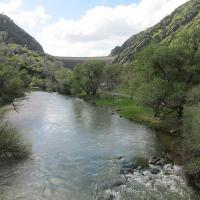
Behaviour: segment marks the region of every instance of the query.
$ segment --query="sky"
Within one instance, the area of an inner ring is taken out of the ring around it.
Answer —
[[[159,22],[163,18],[168,15],[180,5],[188,1],[189,0],[33,0],[0,0],[0,13],[4,13],[14,20],[14,22],[25,30],[39,41],[46,53],[57,56],[105,56],[109,54],[112,49],[116,46],[122,45],[129,37]]]

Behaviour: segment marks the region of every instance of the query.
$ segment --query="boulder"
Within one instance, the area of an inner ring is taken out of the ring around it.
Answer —
[[[174,174],[174,169],[172,164],[168,164],[164,166],[164,174],[166,175],[170,175]]]
[[[112,184],[111,188],[116,187],[118,187],[124,184],[122,181],[116,181],[116,182]]]
[[[151,174],[155,174],[155,175],[159,173],[160,173],[160,169],[156,168],[151,168],[150,170]]]

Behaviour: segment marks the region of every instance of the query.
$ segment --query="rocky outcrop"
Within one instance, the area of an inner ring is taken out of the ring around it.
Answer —
[[[28,49],[43,53],[44,52],[42,47],[35,39],[22,29],[18,26],[8,17],[6,15],[0,14],[0,32],[5,32],[7,35],[6,41],[9,43],[12,43],[20,45],[25,47]]]
[[[159,23],[154,26],[131,37],[120,47],[117,47],[112,50],[111,53],[112,56],[116,56],[115,62],[120,63],[127,63],[133,60],[135,56],[138,52],[146,47],[151,43],[160,43],[169,45],[175,41],[181,32],[183,32],[186,30],[191,30],[191,31],[195,28],[199,27],[200,21],[200,0],[191,0],[178,8],[170,15],[166,17]]]

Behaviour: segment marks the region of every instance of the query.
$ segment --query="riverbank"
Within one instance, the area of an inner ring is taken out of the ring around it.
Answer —
[[[32,156],[25,162],[20,163],[16,168],[8,168],[5,173],[1,170],[1,174],[6,175],[2,179],[3,184],[0,190],[0,199],[11,200],[19,197],[26,199],[27,196],[33,199],[50,198],[62,200],[69,199],[83,200],[84,199],[101,199],[99,198],[92,198],[96,191],[103,193],[102,199],[106,199],[105,192],[110,189],[120,193],[122,200],[130,199],[140,194],[137,200],[144,199],[149,196],[153,199],[159,199],[157,192],[154,188],[154,179],[158,183],[161,181],[165,193],[163,199],[171,200],[173,196],[175,200],[181,199],[180,190],[175,193],[167,186],[173,175],[164,175],[164,182],[163,180],[162,167],[159,174],[157,169],[151,169],[156,167],[149,167],[149,158],[155,155],[159,155],[171,146],[169,134],[159,134],[155,131],[146,127],[116,115],[112,116],[110,109],[101,108],[85,102],[79,99],[48,92],[32,92],[29,96],[28,101],[24,101],[23,105],[18,113],[11,111],[8,118],[19,131],[23,133],[33,146],[32,151]],[[184,185],[179,184],[180,177],[176,176],[178,179],[178,185],[191,199],[198,200],[198,198],[193,198]],[[155,177],[153,180],[143,184],[138,187],[139,181],[148,178]],[[130,196],[124,197],[130,190],[134,192]],[[127,181],[129,174],[132,178]],[[120,179],[124,179],[123,186]],[[128,189],[120,192],[125,187]],[[145,177],[142,173],[148,173]]]
[[[121,176],[118,177],[118,180],[113,183],[110,188],[105,190],[105,193],[101,196],[104,196],[104,199],[132,199],[133,197],[136,199],[141,199],[141,196],[146,199],[144,194],[152,199],[174,199],[178,198],[182,200],[195,199],[199,199],[199,195],[189,187],[187,185],[182,175],[182,167],[168,163],[161,166],[155,163],[149,165],[145,167],[139,166],[132,163],[126,163],[122,165],[120,171]],[[136,192],[141,187],[143,188],[143,192]],[[157,195],[152,196],[153,193]]]
[[[118,113],[121,117],[124,117],[139,123],[141,123],[148,126],[149,127],[159,131],[163,131],[170,134],[175,135],[178,133],[182,133],[183,135],[183,126],[176,124],[174,119],[170,120],[162,120],[158,118],[153,117],[154,115],[153,110],[150,108],[144,107],[140,105],[139,105],[135,102],[130,97],[123,95],[113,95],[115,96],[110,96],[104,97],[106,96],[100,96],[95,98],[91,100],[93,102],[98,106],[108,107],[112,109],[114,115],[114,112]],[[187,151],[187,153],[181,152],[181,156],[178,152],[178,157],[176,154],[176,158],[175,160],[180,156],[178,159],[178,163],[184,166],[183,171],[189,183],[190,183],[195,186],[195,187],[200,188],[199,178],[200,176],[199,157],[200,153],[196,156],[194,156],[193,153],[189,156]],[[199,148],[198,150],[194,150],[196,152],[200,152]],[[189,152],[192,148],[193,147],[189,147]],[[180,158],[184,157],[184,159]],[[183,140],[186,138],[182,139]]]
[[[182,128],[178,124],[173,121],[175,120],[162,120],[159,118],[155,118],[154,115],[153,110],[150,108],[144,107],[138,104],[133,100],[127,96],[116,96],[112,97],[98,97],[91,100],[98,106],[103,106],[111,108],[114,112],[118,113],[121,117],[124,117],[139,123],[141,123],[157,130],[166,131],[164,132],[172,133],[176,132]]]

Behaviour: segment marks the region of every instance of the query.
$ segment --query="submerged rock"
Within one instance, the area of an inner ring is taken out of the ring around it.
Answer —
[[[139,166],[137,164],[133,163],[127,163],[123,164],[120,170],[120,174],[125,174],[134,173],[135,171]]]
[[[156,168],[151,168],[150,171],[152,174],[156,174],[160,173],[160,169]]]
[[[119,156],[115,158],[118,160],[121,160],[125,157],[123,156]]]
[[[111,187],[114,188],[114,187],[118,187],[124,184],[124,182],[119,180],[120,181],[115,181],[117,182],[113,183]]]

